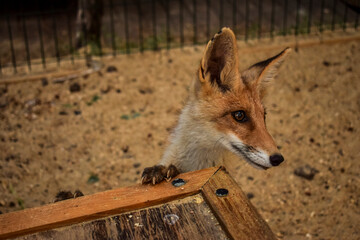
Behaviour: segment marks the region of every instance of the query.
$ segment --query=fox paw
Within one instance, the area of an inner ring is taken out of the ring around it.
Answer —
[[[145,184],[150,183],[154,185],[164,180],[170,181],[171,179],[172,178],[179,174],[179,172],[175,166],[174,165],[170,165],[170,166],[166,168],[165,166],[160,165],[156,165],[152,167],[145,168],[142,174],[142,184]]]

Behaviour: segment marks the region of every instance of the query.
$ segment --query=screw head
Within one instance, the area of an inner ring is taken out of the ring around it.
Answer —
[[[182,186],[186,184],[185,180],[184,180],[180,178],[176,178],[178,179],[174,179],[172,182],[172,184],[174,187],[178,187]]]
[[[216,192],[215,192],[218,197],[224,197],[228,195],[229,191],[228,190],[224,188],[219,188],[221,189],[217,189]]]

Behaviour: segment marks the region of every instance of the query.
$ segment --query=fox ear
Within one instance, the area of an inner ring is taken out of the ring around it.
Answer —
[[[209,84],[212,88],[217,87],[220,91],[224,92],[228,91],[235,79],[234,77],[239,76],[238,67],[238,62],[236,40],[234,33],[228,28],[222,28],[222,30],[213,37],[211,41],[208,43],[203,57],[201,63],[199,71],[199,76],[200,82],[205,84]]]
[[[257,88],[260,94],[260,96],[262,99],[265,93],[266,86],[276,75],[281,64],[289,53],[291,52],[291,48],[287,48],[277,55],[266,60],[255,64],[248,69],[241,73],[241,77],[244,83],[249,86]]]

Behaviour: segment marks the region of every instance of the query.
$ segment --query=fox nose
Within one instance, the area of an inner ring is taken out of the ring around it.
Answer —
[[[277,166],[281,164],[284,160],[283,156],[280,154],[274,154],[270,156],[270,162],[273,166]]]

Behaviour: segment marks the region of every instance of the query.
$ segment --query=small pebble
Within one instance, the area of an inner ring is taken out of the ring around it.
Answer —
[[[59,115],[67,115],[69,114],[65,111],[61,111],[60,110]]]
[[[42,83],[43,88],[44,87],[48,85],[48,81],[47,78],[43,78],[41,79]]]
[[[117,72],[117,68],[114,66],[110,66],[106,68],[108,69],[105,71],[110,72]]]
[[[299,167],[294,170],[294,174],[297,176],[301,177],[308,180],[312,180],[314,177],[319,171],[317,169],[313,168],[308,165],[304,165],[306,166]]]
[[[125,146],[121,148],[124,153],[127,153],[129,150],[129,146]]]
[[[250,199],[254,198],[254,194],[250,192],[246,194],[248,199]]]
[[[141,163],[135,163],[134,162],[133,167],[136,168],[140,167]]]
[[[74,83],[72,84],[71,84],[69,88],[70,92],[73,92],[71,93],[75,92],[79,92],[81,89],[80,85],[78,83]]]
[[[81,111],[77,110],[75,110],[74,113],[76,115],[81,115]]]
[[[107,94],[111,89],[111,86],[107,86],[105,89],[101,89],[101,93],[103,94]]]
[[[323,63],[323,65],[327,67],[331,65],[331,63],[327,61],[324,60]]]

